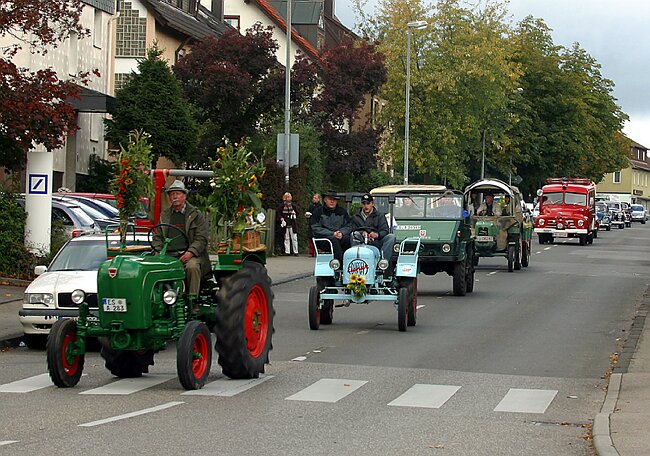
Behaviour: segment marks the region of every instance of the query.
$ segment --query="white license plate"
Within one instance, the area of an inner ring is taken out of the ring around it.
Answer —
[[[126,303],[126,299],[122,298],[102,298],[102,302],[103,310],[107,312],[126,312],[127,310]]]
[[[554,237],[564,238],[568,237],[568,234],[565,232],[556,232],[554,235]]]
[[[493,237],[491,236],[477,236],[477,241],[482,242],[491,242],[493,241]]]

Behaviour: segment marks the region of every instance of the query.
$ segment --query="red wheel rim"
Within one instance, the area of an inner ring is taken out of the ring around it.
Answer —
[[[255,285],[251,290],[247,299],[244,318],[244,333],[246,340],[247,348],[251,356],[258,357],[264,351],[268,334],[269,314],[268,305],[266,295],[263,289],[260,285]]]
[[[193,343],[193,352],[192,371],[195,378],[198,379],[202,378],[208,367],[208,356],[210,347],[204,333],[199,333]]]
[[[68,351],[70,350],[69,345],[76,342],[76,335],[73,333],[67,333],[64,338],[61,349],[61,356],[63,367],[63,369],[68,376],[74,376],[79,366],[79,357],[77,356],[72,357],[73,362],[69,362]]]

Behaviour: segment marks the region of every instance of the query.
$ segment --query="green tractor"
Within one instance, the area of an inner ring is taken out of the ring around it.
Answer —
[[[178,258],[166,254],[167,247],[177,236],[185,236],[184,232],[171,225],[158,224],[151,228],[147,241],[134,240],[117,249],[108,249],[108,259],[99,268],[97,282],[97,313],[91,312],[83,289],[72,292],[72,299],[79,307],[79,319],[61,319],[53,326],[47,344],[47,363],[50,376],[55,385],[62,387],[74,387],[81,378],[88,339],[93,336],[99,339],[106,368],[114,375],[121,378],[141,377],[154,363],[154,355],[175,340],[177,351],[177,373],[181,385],[188,390],[199,389],[206,383],[212,363],[212,332],[217,336],[215,346],[223,374],[233,379],[257,378],[269,361],[269,352],[272,348],[274,310],[271,282],[265,267],[265,250],[247,251],[242,242],[238,248],[230,247],[220,255],[209,276],[203,280],[198,298],[191,299],[185,292],[185,273],[183,265]],[[162,248],[153,241],[152,232],[163,228],[167,231]]]
[[[472,233],[475,238],[475,247],[476,251],[475,262],[477,265],[480,257],[492,257],[499,256],[507,258],[508,271],[518,270],[529,265],[531,254],[531,238],[533,230],[533,223],[523,205],[523,197],[517,188],[497,179],[484,179],[473,183],[465,189],[465,197],[469,207],[476,207],[471,217]],[[479,206],[478,203],[482,198],[492,202],[492,207],[489,213],[481,208],[486,206]]]

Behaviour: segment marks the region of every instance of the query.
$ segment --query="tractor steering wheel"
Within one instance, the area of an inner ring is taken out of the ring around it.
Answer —
[[[367,236],[363,235],[363,233],[369,233],[373,231],[376,231],[375,228],[368,226],[359,226],[361,227],[356,227],[353,229],[352,236],[354,237],[355,234],[359,233],[363,238],[365,244],[367,244],[369,239],[371,239]]]
[[[148,240],[153,252],[160,253],[164,246],[181,237],[185,240],[185,244],[189,246],[189,240],[185,232],[176,226],[164,223],[160,223],[151,227],[148,232]],[[170,238],[169,235],[169,230],[170,228],[180,234]],[[187,250],[186,249],[180,252],[176,252],[180,258]],[[167,236],[164,235],[163,227],[167,227]]]

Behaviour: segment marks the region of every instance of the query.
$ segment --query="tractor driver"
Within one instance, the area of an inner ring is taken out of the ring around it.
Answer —
[[[350,247],[350,235],[352,228],[351,220],[347,210],[338,206],[338,196],[336,192],[332,191],[327,191],[322,194],[324,203],[313,212],[310,221],[311,228],[314,238],[324,238],[329,239],[332,243],[333,253],[335,258],[342,262],[343,258],[343,251]],[[324,246],[316,244],[317,249]]]
[[[166,190],[171,202],[171,206],[160,213],[160,223],[172,225],[180,229],[186,235],[187,239],[164,226],[161,230],[156,230],[153,242],[159,249],[163,244],[163,235],[174,238],[168,246],[167,253],[171,256],[176,256],[184,264],[188,289],[190,297],[197,297],[199,293],[201,278],[212,270],[207,250],[208,238],[208,226],[202,213],[186,201],[188,192],[182,181],[176,180]]]
[[[477,215],[482,216],[501,216],[501,209],[500,205],[494,203],[494,195],[487,193],[484,198],[484,202],[481,205],[478,210]]]
[[[372,195],[368,194],[364,194],[361,200],[362,206],[359,212],[352,217],[353,230],[352,245],[357,245],[363,243],[359,236],[359,232],[366,232],[368,237],[368,245],[373,245],[379,249],[384,259],[391,259],[393,248],[395,241],[395,234],[389,233],[388,223],[385,215],[377,210],[374,205],[374,199]]]

